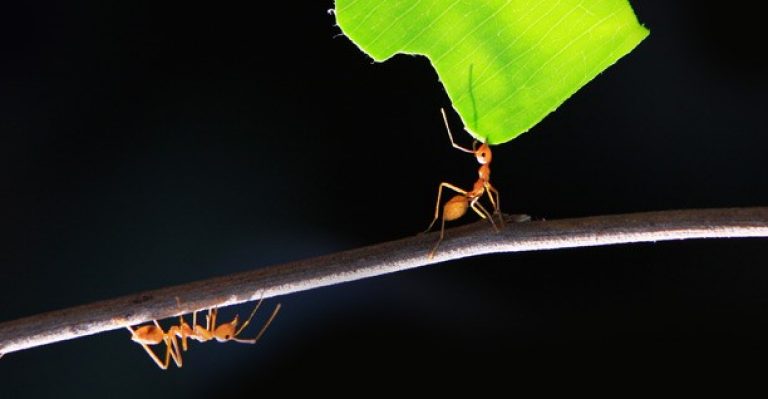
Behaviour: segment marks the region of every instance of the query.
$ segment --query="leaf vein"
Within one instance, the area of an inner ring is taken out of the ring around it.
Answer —
[[[369,47],[374,47],[376,42],[382,38],[385,34],[409,13],[420,4],[422,0],[417,0],[406,10],[396,18],[384,29],[380,31],[378,35],[372,39],[369,43]],[[383,4],[387,2],[386,0],[382,0],[380,4]]]
[[[563,52],[569,48],[582,37],[590,33],[598,26],[604,23],[615,15],[615,11],[597,21],[589,28],[571,40],[562,48],[556,53],[549,57],[547,61],[540,65],[536,70],[531,73],[529,77],[524,83],[520,85],[502,100],[497,102],[491,109],[493,109],[506,102],[515,95],[522,89],[526,87],[527,84],[551,62],[559,56]],[[505,122],[517,116],[518,112],[506,117]]]

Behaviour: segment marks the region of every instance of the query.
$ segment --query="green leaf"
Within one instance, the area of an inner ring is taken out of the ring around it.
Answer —
[[[469,132],[479,139],[494,144],[507,142],[532,127],[598,74],[634,48],[648,35],[648,30],[639,24],[627,0],[336,0],[337,23],[345,35],[376,61],[384,61],[398,53],[426,55],[436,70],[454,106]]]

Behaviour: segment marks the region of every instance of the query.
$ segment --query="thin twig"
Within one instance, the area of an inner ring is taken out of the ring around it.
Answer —
[[[525,251],[697,238],[768,237],[768,207],[653,212],[507,224],[498,234],[483,221],[449,230],[435,257],[431,259],[427,255],[437,239],[436,232],[308,259],[161,289],[32,316],[0,324],[0,353],[7,353],[138,324],[155,319],[162,319],[195,311],[277,296],[466,257],[492,253]]]

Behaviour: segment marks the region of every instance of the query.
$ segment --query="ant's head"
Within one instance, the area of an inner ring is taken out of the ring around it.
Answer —
[[[235,339],[237,335],[236,329],[239,322],[239,317],[236,315],[233,320],[227,323],[223,323],[217,326],[212,332],[213,338],[220,342],[226,342],[230,340]]]
[[[490,163],[492,159],[492,155],[490,147],[487,143],[481,143],[478,147],[476,142],[473,146],[474,153],[478,162],[483,165]]]
[[[215,339],[220,342],[225,342],[234,339],[236,336],[236,332],[237,318],[229,323],[222,324],[216,327],[213,333]]]

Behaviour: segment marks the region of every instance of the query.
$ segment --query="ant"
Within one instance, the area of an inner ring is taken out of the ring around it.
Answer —
[[[183,317],[179,315],[179,325],[172,325],[166,333],[157,321],[153,319],[153,324],[143,326],[134,330],[129,326],[125,326],[132,334],[131,339],[141,345],[157,365],[163,370],[167,369],[172,357],[178,368],[182,367],[182,359],[181,350],[186,351],[188,347],[187,340],[193,339],[199,342],[206,342],[214,339],[219,342],[235,341],[240,343],[255,344],[265,332],[276,316],[282,306],[278,304],[255,338],[249,339],[238,338],[240,333],[245,329],[261,305],[263,300],[260,300],[246,321],[237,329],[239,321],[237,314],[231,322],[217,325],[217,308],[208,309],[205,327],[197,324],[197,311],[193,312],[192,325],[187,324]],[[166,352],[163,362],[149,346],[162,343],[166,344]],[[178,338],[181,338],[181,348],[178,342]]]
[[[443,188],[447,188],[459,193],[447,201],[443,208],[440,236],[436,244],[430,252],[428,257],[433,258],[444,236],[445,222],[455,220],[465,215],[469,207],[482,218],[490,221],[496,231],[500,228],[493,219],[493,215],[500,215],[499,220],[503,227],[503,220],[500,209],[499,192],[490,184],[490,163],[492,159],[492,153],[490,147],[487,143],[481,143],[478,147],[478,140],[473,140],[472,150],[459,146],[454,142],[445,111],[441,108],[442,117],[452,146],[457,149],[474,155],[480,165],[478,172],[478,179],[471,190],[467,191],[447,182],[441,182],[438,189],[438,194],[435,209],[434,217],[425,233],[431,230],[438,218]],[[483,194],[487,194],[494,209],[492,214],[479,202]]]

